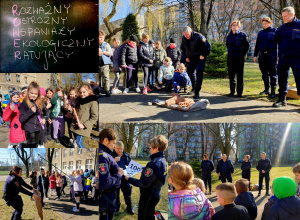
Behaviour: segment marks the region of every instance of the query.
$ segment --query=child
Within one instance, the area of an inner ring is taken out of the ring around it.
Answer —
[[[44,207],[45,203],[44,205],[43,199],[45,195],[44,194],[44,189],[46,193],[46,191],[45,186],[46,188],[45,183],[46,178],[45,176],[45,172],[43,168],[41,168],[40,172],[41,170],[41,172],[38,178],[37,179],[37,190],[40,192],[41,198],[42,207]]]
[[[48,195],[48,193],[50,182],[49,183],[50,171],[48,170],[46,171],[45,182],[44,186],[45,188],[45,196],[47,200],[49,200]]]
[[[84,144],[83,143],[83,137],[89,137],[93,126],[96,121],[97,123],[98,117],[98,101],[97,103],[98,98],[99,97],[95,96],[90,85],[88,84],[83,84],[79,89],[79,96],[76,100],[76,107],[75,107],[77,114],[78,118],[78,122],[76,117],[74,117],[71,127],[71,131],[75,133],[75,137],[77,145],[81,148],[85,148]],[[74,108],[72,111],[73,115],[74,113]]]
[[[185,70],[186,70],[186,68],[184,64],[182,62],[179,66],[178,72],[177,70],[176,70],[173,77],[172,82],[174,86],[174,91],[175,93],[179,93],[182,87],[183,88],[185,93],[187,89],[190,85],[191,87],[191,81],[188,75]]]
[[[60,100],[63,99],[64,95],[64,91],[62,87],[58,87],[55,92],[55,94],[53,98],[51,99],[52,111],[51,115],[53,126],[53,137],[56,144],[60,144],[60,139],[64,137],[65,133],[65,123],[63,115],[64,115],[64,113],[63,104],[65,103]],[[59,136],[58,133],[58,128],[60,131]]]
[[[118,94],[122,93],[122,91],[118,89],[120,78],[120,74],[122,70],[121,65],[120,59],[121,55],[121,51],[122,47],[120,47],[120,41],[119,39],[115,37],[113,40],[114,48],[112,48],[113,54],[112,58],[114,70],[115,78],[113,83],[112,94]]]
[[[273,195],[269,198],[267,203],[265,204],[261,219],[262,220],[266,220],[268,216],[270,208],[280,200],[275,196],[273,192],[272,187],[269,189],[271,189],[271,193],[273,193]]]
[[[172,39],[174,38],[170,38],[170,44],[166,49],[167,57],[170,57],[172,61],[174,68],[175,69],[177,69],[177,64],[180,60],[181,56],[181,51],[179,46],[178,48],[174,40]]]
[[[299,198],[295,196],[297,186],[295,182],[291,177],[287,177],[283,176],[284,177],[279,177],[274,179],[273,184],[273,191],[275,195],[279,200],[279,201],[270,208],[268,215],[267,220],[299,220],[300,218],[300,202]]]
[[[195,185],[193,183],[194,176],[192,168],[190,165],[183,162],[174,162],[170,167],[168,173],[168,182],[172,184],[175,189],[174,191],[169,193],[168,198],[169,202],[168,203],[169,208],[168,217],[169,220],[176,219],[199,219],[210,220],[210,210],[208,200],[205,196],[203,192]]]
[[[160,85],[165,84],[165,91],[170,92],[172,88],[172,81],[174,73],[174,66],[173,68],[171,58],[167,57],[166,57],[164,61],[164,64],[160,67],[159,74],[158,82]]]
[[[72,121],[74,116],[71,114],[72,110],[75,106],[75,101],[77,97],[77,90],[75,87],[71,87],[69,91],[67,96],[67,100],[64,104],[64,108],[67,112],[68,111],[65,116],[65,120],[67,123],[68,130],[69,136],[69,142],[68,147],[71,147],[76,144],[74,141],[75,139],[73,133],[72,131],[71,133],[71,127]]]
[[[56,180],[55,171],[52,171],[52,174],[49,179],[50,181],[50,196],[52,196],[52,192],[55,196],[56,188]]]
[[[212,218],[212,220],[250,220],[250,218],[249,214],[247,210],[244,206],[234,204],[234,200],[236,197],[236,191],[235,186],[231,183],[221,183],[223,184],[219,184],[216,188],[217,199],[220,205],[225,207],[221,210],[216,213]]]
[[[31,184],[33,189],[37,189],[37,172],[36,171],[32,171],[29,176],[30,178],[30,184]],[[31,198],[32,200],[32,197]]]
[[[24,126],[26,139],[27,139],[27,147],[31,148],[35,148],[38,147],[40,131],[45,124],[45,118],[44,120],[42,114],[43,108],[43,104],[38,83],[33,81],[33,83],[32,81],[28,87],[28,89],[27,94],[24,100],[21,104],[19,108],[20,111],[19,120],[22,124]]]
[[[70,201],[74,201],[73,202],[75,201],[75,195],[73,182],[71,179],[70,186]],[[71,176],[74,177],[75,177],[75,172],[77,171],[73,170]]]
[[[40,91],[43,103],[43,108],[42,115],[45,120],[45,123],[49,120],[50,116],[51,110],[49,110],[51,107],[51,103],[49,102],[48,101],[46,97],[46,93],[44,89],[45,88],[40,88]],[[38,148],[44,148],[44,143],[46,143],[48,141],[46,137],[47,132],[46,129],[46,123],[44,126],[44,129],[41,130],[39,138],[39,143]]]
[[[79,211],[80,201],[80,197],[82,196],[83,190],[82,181],[80,173],[80,170],[77,170],[75,173],[75,177],[69,176],[69,178],[72,182],[74,189],[75,193],[76,207],[73,208],[73,212],[79,212],[80,210]]]
[[[85,185],[84,183],[84,199],[87,203],[88,201],[88,193],[91,187],[91,183],[90,174],[91,173],[87,172],[84,174],[84,179],[85,177],[84,181]]]
[[[299,199],[300,197],[300,162],[296,164],[293,168],[293,173],[295,174],[295,178],[298,182],[298,186],[296,191],[296,195]]]
[[[61,191],[63,184],[62,176],[56,171],[55,173],[56,181],[56,190],[57,196],[56,200],[60,200],[61,192]]]
[[[93,177],[91,185],[93,187],[92,192],[92,197],[93,203],[96,203],[98,201],[99,193],[99,178],[100,172],[98,169],[96,172],[96,176]]]
[[[19,116],[20,112],[19,113],[20,99],[19,92],[13,88],[9,91],[11,100],[9,104],[6,107],[3,114],[3,120],[6,121],[11,121],[10,137],[10,141],[9,148],[18,145],[18,147],[22,147],[21,143],[25,141],[26,139],[25,131],[22,126],[19,120]]]
[[[156,57],[154,61],[153,67],[153,71],[155,75],[155,79],[157,84],[156,85],[156,89],[162,89],[159,87],[158,80],[158,72],[160,67],[162,66],[165,59],[167,57],[166,52],[162,47],[160,40],[155,43],[155,57]],[[153,79],[152,79],[153,81],[155,80]]]
[[[51,117],[50,118],[46,121],[45,128],[45,138],[49,140],[47,141],[51,141],[53,140],[52,137],[53,128],[52,123]],[[48,109],[51,113],[52,112],[52,109],[51,100],[54,94],[53,95],[53,90],[51,88],[47,88],[49,89],[46,89],[47,107]],[[50,112],[50,117],[51,115],[51,114]]]
[[[236,205],[241,205],[245,207],[247,209],[250,216],[251,220],[255,220],[257,216],[257,208],[254,197],[252,193],[247,190],[249,190],[248,188],[249,182],[247,179],[241,178],[235,182],[236,191],[238,195],[235,199],[234,201]]]
[[[23,101],[27,94],[27,91],[28,87],[22,87],[21,92],[20,98],[20,102],[24,102]]]

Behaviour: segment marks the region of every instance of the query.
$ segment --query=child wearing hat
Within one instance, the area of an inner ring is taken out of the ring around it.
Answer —
[[[174,38],[170,38],[170,44],[166,49],[167,57],[170,57],[172,60],[173,66],[176,71],[177,67],[177,63],[180,61],[181,55],[181,51],[179,46],[178,48],[174,40],[172,39]]]
[[[299,199],[300,197],[300,162],[296,164],[293,168],[293,173],[295,174],[295,178],[298,182],[298,186],[296,191],[296,195]]]
[[[4,112],[3,115],[3,120],[7,122],[9,120],[11,125],[10,130],[10,143],[8,147],[17,147],[15,146],[21,147],[23,142],[27,141],[26,140],[25,130],[23,128],[19,120],[19,116],[20,112],[19,113],[20,100],[20,96],[18,91],[14,88],[11,88],[9,92],[11,101],[9,103],[6,107]]]

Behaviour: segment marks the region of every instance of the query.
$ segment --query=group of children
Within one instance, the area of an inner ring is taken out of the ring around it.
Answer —
[[[138,38],[134,35],[131,35],[129,39],[121,45],[119,38],[114,38],[113,41],[114,48],[111,49],[110,45],[102,40],[105,38],[105,33],[100,30],[99,35],[100,48],[99,51],[100,75],[102,79],[103,87],[107,96],[110,96],[109,85],[110,85],[109,76],[109,65],[112,64],[115,77],[111,94],[119,94],[123,92],[118,88],[120,79],[121,72],[124,71],[125,77],[125,83],[123,93],[125,94],[129,92],[131,83],[133,83],[136,92],[140,93],[138,78],[138,68],[141,67],[143,74],[143,88],[142,92],[146,95],[154,89],[159,90],[163,88],[169,92],[173,90],[175,93],[179,93],[181,89],[187,90],[188,87],[191,86],[191,81],[186,71],[186,66],[182,63],[179,64],[180,56],[180,50],[175,43],[173,39],[171,39],[166,51],[163,49],[160,40],[155,43],[151,40],[149,40],[149,35],[145,33],[142,36],[142,41],[138,42]],[[106,60],[110,57],[112,61],[111,63]]]
[[[9,147],[30,147],[28,148],[44,147],[44,144],[54,139],[55,143],[59,144],[65,140],[65,123],[67,123],[69,136],[67,146],[84,148],[83,137],[89,137],[93,126],[98,121],[98,97],[94,95],[92,87],[88,84],[84,84],[77,88],[72,86],[66,94],[62,87],[58,87],[55,91],[50,88],[46,89],[40,87],[37,82],[33,81],[27,87],[23,88],[21,93],[14,88],[10,89],[9,93],[10,97],[10,101],[3,113],[3,120],[10,123],[10,143]]]
[[[169,220],[176,219],[184,219],[223,220],[253,220],[257,218],[257,206],[253,195],[249,190],[249,181],[243,178],[236,181],[235,184],[229,183],[225,183],[219,184],[216,188],[217,202],[225,208],[216,213],[210,201],[206,198],[204,182],[200,179],[194,177],[192,166],[183,162],[174,162],[170,167],[168,173],[168,182],[172,185],[173,189],[168,196]],[[289,177],[279,177],[274,179],[272,188],[274,194],[265,205],[261,220],[282,220],[286,219],[293,220],[300,219],[300,162],[293,167],[293,172],[297,181],[299,182],[298,187],[293,179]]]

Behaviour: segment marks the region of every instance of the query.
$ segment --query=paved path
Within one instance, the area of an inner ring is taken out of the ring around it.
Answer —
[[[9,137],[10,129],[5,126],[6,127],[0,127],[0,148],[7,148],[9,143]]]
[[[300,108],[295,106],[289,106],[282,108],[275,108],[271,107],[272,103],[268,102],[239,98],[217,95],[201,92],[201,98],[209,100],[211,105],[208,109],[195,112],[184,112],[161,107],[154,105],[148,107],[148,102],[152,102],[156,99],[165,100],[171,97],[170,93],[161,92],[157,93],[149,93],[147,96],[130,91],[128,94],[114,95],[110,97],[103,97],[100,99],[99,112],[100,123],[125,122],[206,122],[243,122],[247,123],[251,122],[255,123],[265,122],[269,123],[276,122],[280,122],[284,123],[291,122],[300,122]],[[191,95],[186,95],[187,97],[191,97]]]

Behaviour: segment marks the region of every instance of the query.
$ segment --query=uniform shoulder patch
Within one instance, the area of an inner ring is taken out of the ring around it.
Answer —
[[[19,186],[20,185],[18,181],[15,181],[15,184],[18,188]]]
[[[202,38],[202,42],[204,42],[205,44],[206,40],[205,38],[204,38]]]
[[[107,165],[106,163],[101,163],[99,166],[100,175],[101,174],[103,175],[106,174],[108,170]]]
[[[148,167],[145,171],[145,176],[148,177],[149,177],[153,174],[153,170],[152,169]]]

